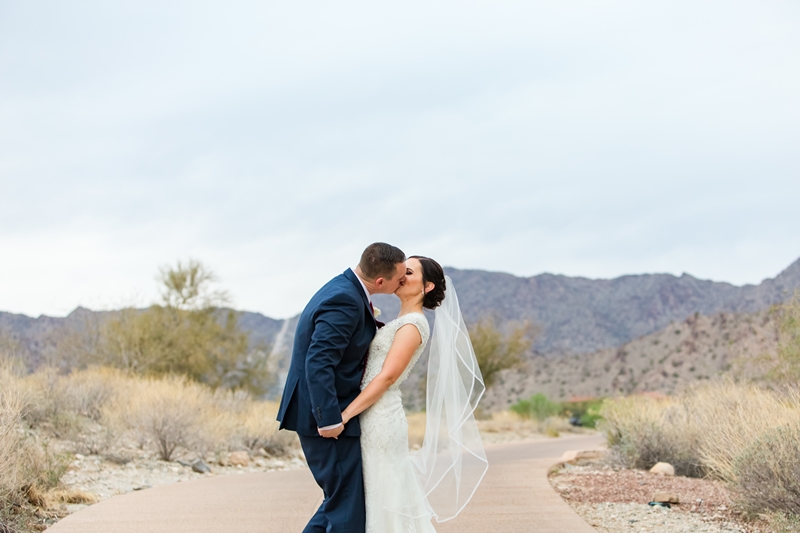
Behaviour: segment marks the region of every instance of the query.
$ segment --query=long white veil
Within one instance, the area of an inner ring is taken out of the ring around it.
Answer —
[[[488,463],[474,415],[475,409],[485,390],[482,377],[460,309],[458,299],[451,279],[446,275],[445,299],[436,310],[428,364],[426,407],[426,429],[422,447],[411,454],[410,460],[415,467],[429,506],[438,523],[456,517],[471,498],[487,471]]]

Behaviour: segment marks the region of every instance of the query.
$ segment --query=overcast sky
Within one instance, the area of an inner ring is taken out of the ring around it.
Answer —
[[[155,301],[157,267],[190,257],[205,261],[232,293],[236,307],[278,317],[295,315],[320,285],[356,261],[366,244],[381,239],[455,267],[503,271],[527,277],[544,272],[599,278],[663,271],[743,284],[774,276],[800,256],[800,4],[795,1],[650,1],[252,2],[153,1],[41,2],[0,0],[0,311],[63,315],[80,305],[98,309]]]

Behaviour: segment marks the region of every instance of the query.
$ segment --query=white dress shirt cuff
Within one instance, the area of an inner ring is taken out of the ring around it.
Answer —
[[[333,425],[317,428],[321,431],[326,430],[330,430],[335,429],[343,425],[341,422],[340,423]]]

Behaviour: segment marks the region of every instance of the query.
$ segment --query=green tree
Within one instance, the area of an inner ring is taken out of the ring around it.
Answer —
[[[158,278],[161,284],[162,303],[145,309],[126,308],[112,313],[105,319],[94,324],[88,323],[64,342],[65,350],[82,351],[84,364],[96,364],[118,368],[133,373],[145,375],[181,375],[216,388],[243,388],[257,395],[264,394],[272,381],[266,365],[266,346],[251,347],[247,335],[239,326],[239,313],[223,307],[229,300],[227,293],[215,289],[216,276],[199,261],[190,260],[186,263],[178,262],[175,267],[165,267],[160,270]]]
[[[557,415],[562,409],[561,404],[551,401],[543,394],[537,393],[527,400],[520,400],[509,408],[511,411],[525,417],[535,419],[539,421],[543,421],[548,418]]]
[[[481,370],[486,387],[493,385],[500,372],[504,370],[518,368],[523,364],[523,355],[529,351],[539,330],[528,322],[508,324],[505,332],[500,330],[492,318],[486,318],[468,329],[478,363]]]

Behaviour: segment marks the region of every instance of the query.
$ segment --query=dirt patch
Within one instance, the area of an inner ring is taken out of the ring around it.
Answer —
[[[644,471],[613,468],[601,461],[577,465],[566,464],[551,474],[550,481],[555,490],[589,523],[599,531],[610,533],[644,531],[671,533],[680,531],[727,532],[755,533],[765,531],[763,524],[749,521],[734,506],[730,493],[724,484],[712,480],[660,475]],[[669,508],[648,506],[656,492],[675,493],[680,499],[681,504],[674,504]]]

